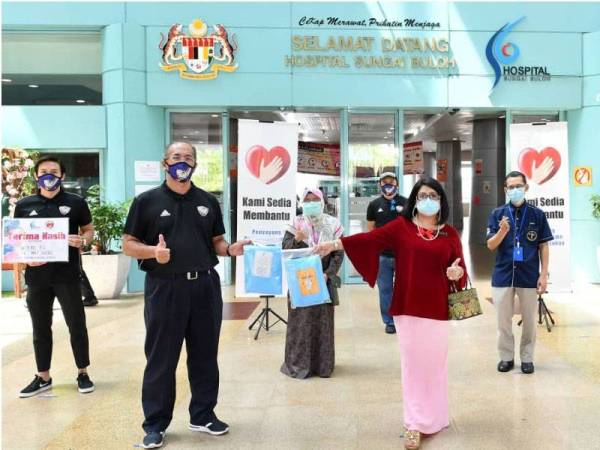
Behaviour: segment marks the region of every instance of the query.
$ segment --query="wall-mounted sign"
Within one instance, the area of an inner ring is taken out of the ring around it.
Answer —
[[[340,150],[339,145],[306,142],[298,141],[298,172],[305,173],[327,175],[340,176]]]
[[[551,81],[551,76],[546,66],[531,66],[513,65],[521,54],[520,49],[516,44],[507,41],[508,34],[525,18],[525,15],[512,22],[507,23],[498,30],[489,40],[486,47],[486,56],[495,73],[495,77],[492,90],[496,87],[502,77],[506,81]]]
[[[483,159],[475,159],[474,162],[474,167],[475,175],[482,175],[483,173]]]
[[[182,78],[203,80],[216,78],[219,71],[233,72],[239,68],[235,60],[235,54],[238,48],[235,35],[229,37],[226,29],[222,24],[213,25],[214,32],[208,33],[208,27],[201,19],[195,19],[188,27],[189,35],[183,34],[183,27],[180,23],[172,25],[167,36],[161,33],[161,40],[158,47],[162,54],[159,65],[161,69],[168,72],[177,70]]]
[[[423,144],[423,141],[414,141],[416,142],[404,143],[403,146],[403,175],[421,174],[424,173]]]
[[[492,186],[490,181],[484,181],[483,184],[483,193],[486,194],[491,194]]]
[[[448,180],[448,159],[440,159],[436,161],[437,174],[436,177],[439,182],[447,182]]]
[[[447,38],[442,36],[427,38],[405,35],[384,37],[362,36],[347,36],[331,35],[326,37],[303,35],[291,35],[291,49],[296,54],[284,56],[284,63],[286,67],[331,68],[347,68],[354,67],[359,69],[380,68],[392,68],[401,70],[410,68],[414,70],[448,68],[457,66],[455,59],[450,56],[450,46]]]
[[[579,166],[574,168],[573,177],[575,186],[592,186],[592,167],[584,166]]]

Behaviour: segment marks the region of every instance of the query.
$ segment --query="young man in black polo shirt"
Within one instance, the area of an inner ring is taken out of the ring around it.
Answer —
[[[166,147],[163,163],[167,178],[163,185],[136,197],[130,209],[125,228],[124,251],[139,260],[140,269],[146,271],[144,316],[146,327],[145,350],[147,361],[143,379],[142,402],[145,418],[143,425],[145,434],[143,448],[156,448],[162,446],[165,432],[171,421],[175,400],[175,373],[184,338],[186,342],[188,374],[192,396],[189,408],[190,416],[189,430],[218,435],[228,433],[229,426],[217,418],[214,412],[217,401],[219,382],[217,356],[223,306],[219,276],[214,268],[218,262],[217,256],[238,256],[243,254],[243,247],[250,241],[242,241],[229,245],[224,238],[225,231],[219,204],[215,197],[192,184],[190,180],[196,164],[196,150],[189,143],[175,142]]]
[[[367,211],[367,225],[368,231],[381,227],[398,217],[403,209],[407,202],[406,198],[398,194],[398,181],[396,175],[391,172],[386,172],[380,175],[379,185],[380,183],[381,196],[369,203]],[[380,306],[382,319],[385,325],[385,333],[392,334],[396,332],[393,320],[389,313],[393,291],[395,267],[394,253],[389,250],[383,252],[380,256],[379,269],[377,282],[379,293]]]
[[[90,211],[86,202],[81,196],[62,191],[61,184],[65,176],[65,167],[58,159],[51,157],[42,157],[35,165],[34,169],[39,190],[37,194],[22,199],[16,204],[14,218],[69,218],[69,262],[29,263],[25,273],[25,280],[28,287],[26,300],[32,321],[34,350],[38,372],[33,381],[19,393],[22,398],[30,397],[52,388],[52,380],[49,373],[52,353],[52,320],[54,297],[58,298],[67,325],[69,329],[71,345],[79,372],[77,379],[79,393],[88,393],[94,391],[94,386],[87,373],[89,363],[89,346],[84,307],[81,300],[80,281],[80,248],[93,238],[94,233]]]

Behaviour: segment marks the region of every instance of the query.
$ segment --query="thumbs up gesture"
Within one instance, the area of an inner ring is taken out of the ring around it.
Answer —
[[[155,257],[158,263],[165,264],[169,262],[170,258],[170,250],[167,245],[162,234],[159,234],[159,241],[155,248]]]
[[[458,280],[464,275],[464,271],[462,267],[459,264],[461,260],[460,258],[457,258],[452,264],[449,268],[448,266],[446,273],[449,280],[454,281]]]

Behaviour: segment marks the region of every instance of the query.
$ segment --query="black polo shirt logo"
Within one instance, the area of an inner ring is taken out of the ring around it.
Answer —
[[[401,212],[403,211],[403,206],[396,206],[396,211],[400,213]]]
[[[32,210],[29,215],[30,216],[36,216],[39,214],[34,210]]]
[[[203,206],[198,206],[197,209],[200,215],[204,217],[208,214],[209,210],[207,207]]]
[[[68,214],[70,212],[71,208],[72,207],[66,206],[60,206],[59,209],[60,212],[63,216]]]
[[[526,237],[527,235],[527,240],[531,241],[532,242],[537,240],[538,235],[536,231],[532,230],[529,230],[531,231],[528,231]]]
[[[171,215],[166,209],[161,212],[160,217],[167,217]]]

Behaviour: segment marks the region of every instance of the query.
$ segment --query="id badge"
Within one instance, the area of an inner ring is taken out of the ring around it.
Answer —
[[[513,260],[515,261],[522,262],[524,259],[523,247],[519,247],[521,246],[517,244],[518,245],[514,247],[513,252]]]

